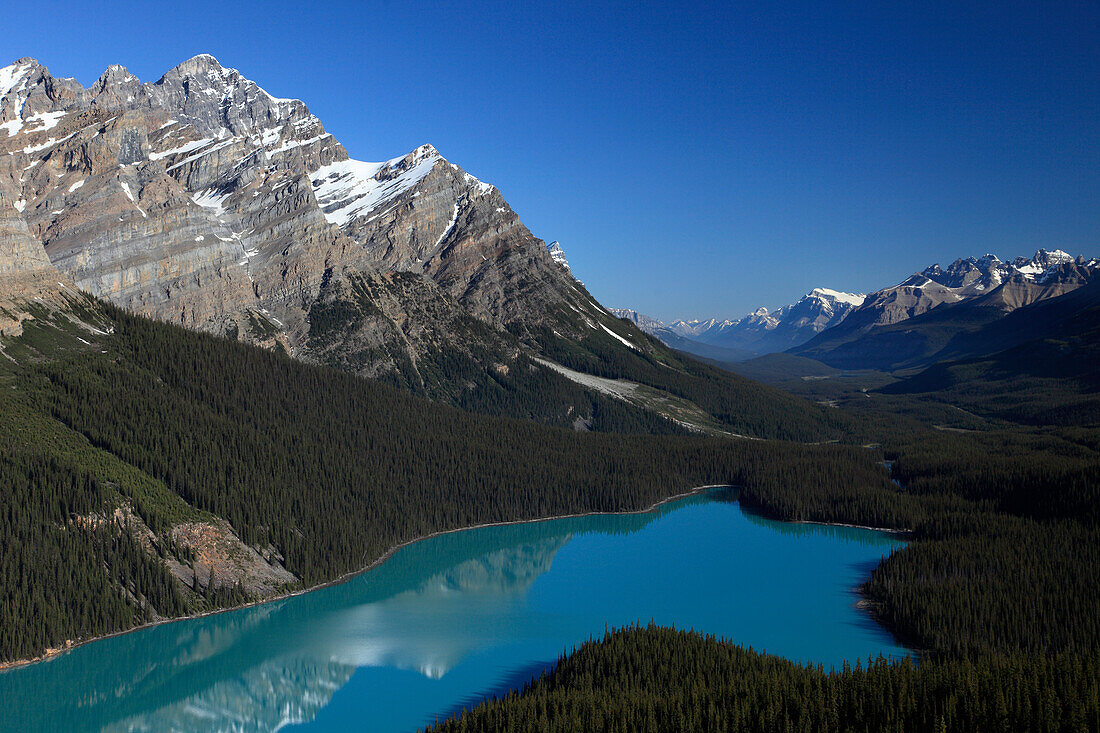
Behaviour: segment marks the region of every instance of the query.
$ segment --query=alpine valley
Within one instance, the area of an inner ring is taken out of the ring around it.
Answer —
[[[300,100],[276,98],[209,55],[196,55],[149,83],[114,65],[87,88],[23,57],[0,74],[0,730],[275,730],[295,722],[326,729],[553,730],[1098,730],[1100,714],[1100,261],[1055,250],[1004,261],[990,255],[937,265],[869,295],[817,287],[795,303],[729,320],[659,322],[629,309],[606,310],[572,273],[563,246],[532,234],[499,191],[425,144],[381,163],[355,160]]]
[[[680,355],[604,309],[571,274],[560,246],[533,237],[498,191],[442,157],[430,144],[378,164],[353,160],[301,101],[275,98],[238,73],[201,54],[149,84],[113,65],[88,89],[26,57],[0,70],[0,363],[7,480],[20,489],[3,495],[6,505],[30,507],[7,531],[24,539],[4,544],[5,591],[0,658],[17,659],[152,620],[279,595],[360,569],[393,545],[433,531],[481,523],[591,510],[641,508],[663,497],[662,489],[726,481],[690,464],[722,445],[702,441],[674,462],[689,473],[671,482],[620,474],[633,488],[623,494],[606,483],[606,461],[651,450],[642,442],[622,453],[615,435],[580,437],[591,432],[829,440],[843,434],[843,420],[799,398]],[[40,562],[39,542],[54,543],[57,561],[77,577],[38,597],[39,580],[19,569]],[[506,480],[491,478],[499,435],[512,435]],[[586,467],[549,457],[533,460],[525,479],[513,467],[544,451],[570,453]],[[454,512],[455,487],[493,497]],[[430,493],[413,509],[406,480]],[[557,485],[551,494],[527,494],[531,485]],[[368,454],[399,462],[386,468],[361,457]],[[396,505],[372,491],[399,492]],[[393,517],[371,519],[367,504]],[[353,500],[341,492],[375,487]],[[105,578],[96,562],[114,568]]]

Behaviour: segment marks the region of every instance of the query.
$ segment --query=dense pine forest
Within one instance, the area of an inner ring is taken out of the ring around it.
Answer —
[[[889,558],[875,570],[864,588],[880,619],[904,641],[928,653],[967,655],[995,652],[1083,651],[1100,648],[1100,533],[1100,458],[1092,430],[1054,428],[1045,431],[1011,430],[965,433],[929,430],[914,437],[900,437],[886,453],[895,483],[886,492],[878,485],[845,486],[818,482],[795,484],[778,479],[745,485],[741,501],[780,519],[843,522],[911,530],[912,544]],[[776,471],[796,470],[792,465]]]
[[[56,456],[34,455],[3,449],[0,454],[0,528],[0,649],[5,659],[31,655],[65,640],[106,633],[154,619],[156,614],[181,615],[188,610],[180,591],[158,557],[148,555],[132,536],[105,514],[97,523],[91,514],[109,505],[110,489],[91,473]]]
[[[824,424],[846,431],[843,445],[680,435],[678,426],[609,404],[594,432],[579,432],[531,421],[462,411],[403,390],[230,341],[155,323],[94,302],[80,316],[92,329],[65,318],[41,317],[19,339],[6,341],[0,375],[0,479],[10,489],[0,499],[0,660],[22,659],[65,644],[151,621],[250,601],[242,588],[182,584],[166,570],[168,561],[185,565],[194,559],[171,539],[173,525],[226,520],[247,545],[271,551],[297,579],[285,589],[314,585],[362,567],[394,545],[431,532],[482,523],[582,512],[636,510],[700,484],[735,484],[745,506],[778,519],[851,523],[905,530],[912,541],[877,567],[862,589],[871,613],[921,656],[921,664],[877,660],[868,667],[833,671],[804,668],[700,637],[661,630],[628,630],[587,645],[530,688],[446,725],[479,731],[500,724],[566,730],[579,719],[615,731],[623,719],[656,729],[817,730],[1074,730],[1096,728],[1096,657],[1100,636],[1100,419],[1080,412],[1062,427],[1036,425],[1030,406],[1013,422],[1003,404],[971,401],[963,414],[938,397],[859,393],[827,412],[791,395],[772,401],[768,389],[753,407],[751,425],[776,438],[816,435]],[[674,368],[654,357],[599,360],[596,343],[558,355],[562,363],[680,393],[719,415],[743,409],[742,383],[728,380],[704,389],[712,369],[677,355]],[[1084,403],[1062,382],[1050,406]],[[477,410],[508,414],[512,407],[482,401]],[[604,693],[629,689],[621,700]]]
[[[273,549],[303,586],[313,585],[361,568],[392,546],[432,532],[483,523],[592,511],[638,510],[696,485],[791,480],[773,468],[794,462],[813,467],[815,481],[852,490],[864,484],[890,484],[866,448],[710,438],[575,432],[528,421],[474,415],[323,366],[306,365],[276,353],[138,318],[108,306],[97,306],[83,316],[101,326],[97,334],[69,323],[29,324],[24,337],[4,350],[19,365],[5,365],[0,403],[8,439],[0,450],[7,471],[33,471],[6,500],[0,533],[6,541],[0,575],[6,617],[0,659],[18,659],[79,639],[164,617],[242,600],[232,589],[175,589],[159,557],[188,560],[165,531],[177,522],[225,518],[248,546]],[[129,539],[106,542],[123,506],[154,534],[144,556]],[[125,561],[96,562],[107,551]],[[59,568],[71,569],[72,577],[57,579]],[[61,489],[77,483],[80,493]]]
[[[486,703],[429,729],[441,733],[504,731],[603,731],[629,733],[652,731],[956,731],[1029,731],[1047,733],[1100,730],[1100,655],[1095,651],[1079,656],[1058,655],[1047,657],[990,656],[977,661],[964,660],[897,662],[878,659],[829,671],[810,665],[802,665],[694,633],[650,626],[613,631],[580,647],[523,690]]]

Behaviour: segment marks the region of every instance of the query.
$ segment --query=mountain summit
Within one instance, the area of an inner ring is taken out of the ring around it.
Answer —
[[[0,250],[0,273],[30,259],[15,257],[30,242],[37,242],[55,273],[42,282],[64,281],[138,313],[205,331],[284,348],[300,358],[329,362],[368,376],[384,376],[422,388],[451,379],[421,362],[446,357],[482,361],[489,352],[502,366],[531,333],[580,336],[600,324],[623,329],[571,276],[562,253],[533,236],[494,186],[484,183],[447,159],[429,143],[384,162],[355,161],[300,100],[278,98],[206,53],[175,66],[154,83],[143,82],[120,65],[109,66],[90,88],[54,76],[34,59],[24,58],[0,70],[0,207],[13,223]]]
[[[497,188],[465,171],[429,143],[377,163],[354,159],[300,100],[278,98],[208,54],[182,62],[153,83],[143,82],[122,66],[109,66],[89,89],[70,79],[55,78],[38,62],[27,58],[0,70],[0,295],[6,295],[0,330],[15,334],[39,300],[62,307],[83,291],[145,316],[287,352],[293,357],[381,380],[468,410],[531,418],[574,429],[680,432],[684,429],[769,435],[772,407],[804,419],[778,392],[761,399],[756,384],[685,360],[604,309],[572,275],[559,243],[547,245],[528,230]],[[724,398],[752,408],[731,412],[713,397],[718,382]]]

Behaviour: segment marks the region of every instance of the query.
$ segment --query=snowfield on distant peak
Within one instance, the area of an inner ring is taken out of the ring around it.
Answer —
[[[863,294],[856,294],[833,290],[828,288],[817,287],[811,293],[811,295],[816,294],[830,298],[839,302],[842,302],[857,306],[862,304],[866,296]]]

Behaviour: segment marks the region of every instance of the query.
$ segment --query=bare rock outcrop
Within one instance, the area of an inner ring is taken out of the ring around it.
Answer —
[[[33,315],[27,307],[37,302],[44,307],[62,307],[65,303],[65,280],[51,263],[39,241],[32,236],[10,197],[0,189],[0,335],[16,336],[22,333],[22,323]]]

